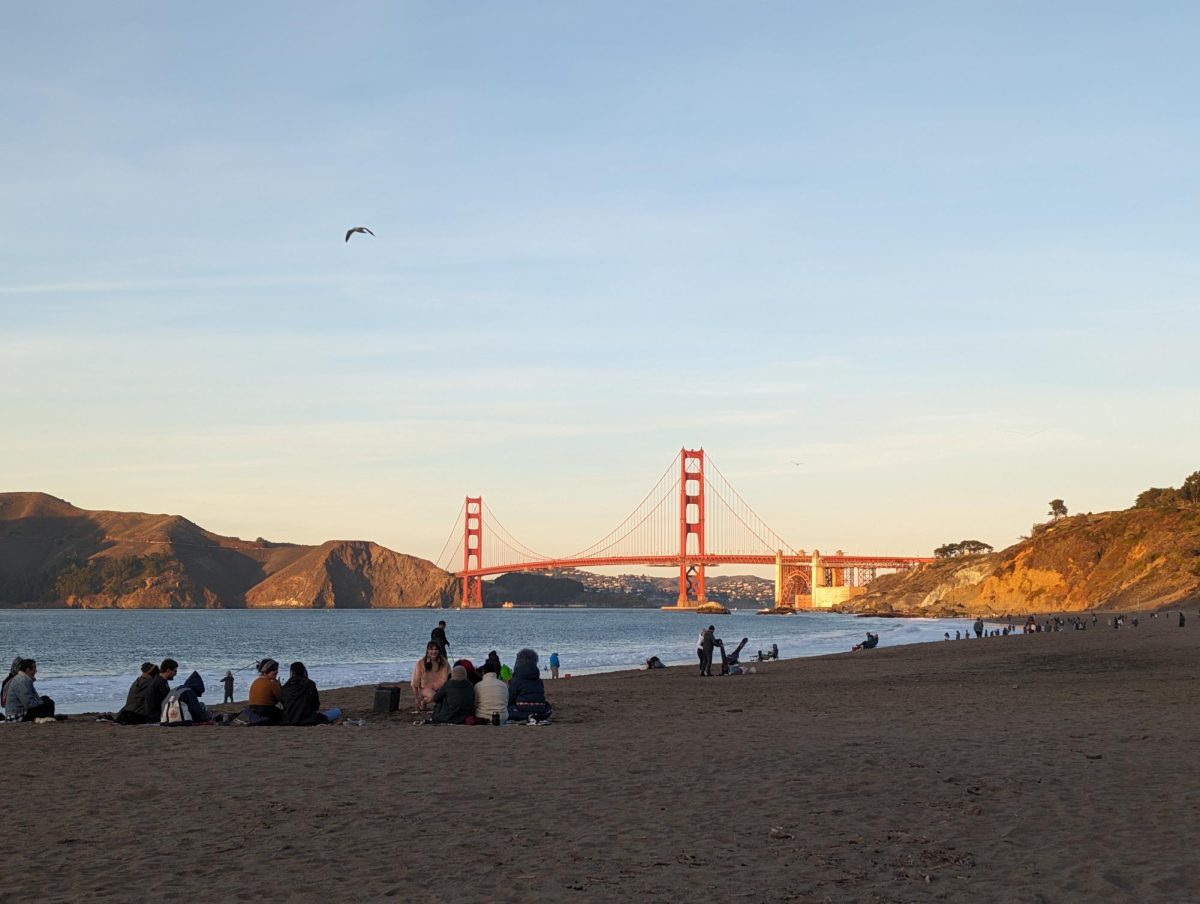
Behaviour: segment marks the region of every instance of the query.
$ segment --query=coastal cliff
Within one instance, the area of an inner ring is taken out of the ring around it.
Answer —
[[[843,607],[844,611],[878,614],[944,616],[1038,612],[1074,612],[1092,609],[1145,610],[1193,603],[1200,599],[1200,505],[1181,503],[1142,506],[1121,511],[1063,517],[1035,527],[1029,537],[999,552],[945,559],[901,573],[881,576],[871,584],[869,592]]]
[[[0,493],[0,606],[59,606],[86,608],[340,608],[445,606],[452,600],[453,578],[430,562],[363,541],[330,541],[318,547],[225,537],[209,532],[181,516],[85,510],[45,493]]]

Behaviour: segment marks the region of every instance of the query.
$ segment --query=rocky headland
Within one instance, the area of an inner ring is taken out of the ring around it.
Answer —
[[[430,562],[364,541],[329,541],[318,546],[270,542],[261,538],[251,541],[215,535],[181,516],[85,510],[45,493],[0,493],[0,606],[62,606],[80,608],[394,608],[449,605],[453,598],[453,577]]]
[[[1128,510],[1060,517],[1034,527],[1028,537],[998,552],[946,558],[900,573],[881,576],[871,583],[869,593],[852,601],[843,610],[861,613],[936,617],[987,614],[1075,612],[1093,609],[1132,611],[1192,605],[1200,601],[1200,504],[1190,499],[1187,482],[1181,490],[1148,490],[1139,497],[1138,504]]]

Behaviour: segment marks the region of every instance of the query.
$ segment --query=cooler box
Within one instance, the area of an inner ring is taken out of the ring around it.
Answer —
[[[384,713],[396,712],[399,708],[401,689],[397,687],[376,686],[374,694],[373,712]]]

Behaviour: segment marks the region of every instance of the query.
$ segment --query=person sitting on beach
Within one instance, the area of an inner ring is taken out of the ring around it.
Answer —
[[[492,721],[497,716],[499,722],[508,722],[508,698],[509,690],[507,684],[500,678],[498,665],[494,664],[489,660],[484,666],[481,680],[474,688],[476,720],[485,723]]]
[[[426,712],[430,707],[436,693],[450,677],[450,668],[437,642],[430,640],[427,644],[425,656],[417,661],[414,667],[411,680],[414,698],[414,705],[417,712]]]
[[[304,662],[296,661],[289,666],[289,678],[282,688],[282,725],[291,726],[308,726],[337,723],[341,719],[341,710],[335,707],[321,712],[319,693],[314,681],[310,679]]]
[[[496,650],[491,650],[488,654],[483,665],[480,669],[481,674],[487,671],[488,666],[494,666],[495,674],[499,674],[502,664],[498,654]]]
[[[430,722],[442,724],[465,724],[469,718],[473,724],[475,719],[476,703],[474,687],[468,678],[466,670],[463,666],[456,665],[451,669],[450,677],[436,692],[433,698],[434,709]]]
[[[545,697],[544,686],[539,670],[537,653],[531,649],[525,648],[518,652],[515,660],[512,679],[509,683],[508,708],[509,718],[514,721],[524,721],[531,719],[538,721],[548,720],[552,712],[552,707]]]
[[[137,724],[144,724],[151,721],[144,709],[146,689],[160,671],[158,666],[150,662],[143,662],[141,668],[141,673],[130,686],[124,707],[116,713],[114,720],[122,724],[130,725]]]
[[[283,689],[278,679],[279,663],[268,657],[259,663],[259,677],[252,682],[249,690],[247,711],[253,721],[258,724],[279,725],[282,720]]]
[[[16,656],[11,664],[10,670],[0,686],[0,711],[7,705],[7,699],[8,689],[12,681],[19,672],[19,666],[26,658],[22,656]]]
[[[665,665],[657,655],[653,655],[646,660],[645,667],[647,670],[662,669],[666,669]],[[761,651],[760,653],[760,660],[761,658]]]
[[[17,664],[17,670],[6,687],[4,714],[9,721],[33,721],[38,718],[53,717],[55,713],[55,705],[53,699],[38,694],[34,686],[37,668],[36,660],[31,659],[22,659]]]
[[[476,669],[471,660],[463,658],[455,662],[453,666],[460,666],[465,669],[467,678],[473,685],[478,683],[481,679],[481,673]]]
[[[870,632],[866,632],[866,638],[863,642],[852,647],[852,651],[856,651],[862,649],[874,649],[878,644],[879,640],[879,636]]]
[[[205,690],[204,682],[197,671],[193,671],[183,683],[169,692],[162,705],[159,721],[161,725],[169,725],[173,726],[212,722],[213,717],[207,706],[199,701]]]
[[[171,690],[169,682],[177,676],[178,664],[173,658],[165,658],[161,663],[157,674],[152,676],[143,693],[141,709],[146,722],[153,722],[159,719],[163,702]]]

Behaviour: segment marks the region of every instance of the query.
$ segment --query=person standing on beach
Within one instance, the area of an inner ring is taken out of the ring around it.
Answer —
[[[222,680],[224,691],[223,703],[234,703],[233,697],[234,677],[231,671],[227,670]]]
[[[551,652],[549,659],[549,666],[552,679],[557,679],[559,676],[560,661],[557,652]]]
[[[715,626],[710,624],[702,633],[700,639],[700,646],[701,674],[706,677],[710,677],[713,652],[715,644]]]
[[[704,677],[706,670],[704,652],[704,638],[705,632],[702,628],[698,636],[697,645],[697,653],[699,661],[700,675]]]
[[[977,639],[982,639],[984,628],[984,623],[981,617],[978,617],[974,623],[973,628]]]
[[[446,626],[446,621],[440,620],[436,628],[431,631],[431,641],[437,643],[440,649],[443,660],[449,661],[449,645],[445,630]]]

